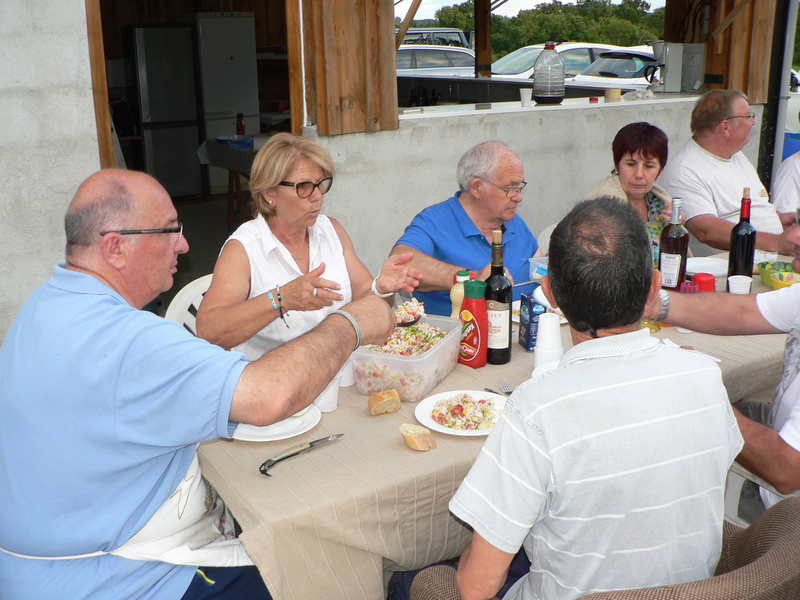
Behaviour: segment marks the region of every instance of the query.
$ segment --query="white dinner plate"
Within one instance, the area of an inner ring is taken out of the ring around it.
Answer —
[[[548,310],[558,315],[559,317],[559,324],[563,325],[568,322],[559,308],[553,309],[543,292],[541,286],[539,286],[534,290],[533,295],[534,300],[540,304],[544,305]]]
[[[686,271],[693,274],[699,272],[712,274],[717,277],[723,276],[727,275],[728,264],[726,260],[718,258],[702,257],[688,257]]]
[[[455,390],[453,391],[440,393],[426,398],[419,402],[415,408],[415,416],[422,425],[437,432],[459,436],[486,436],[491,432],[492,428],[485,429],[461,430],[450,428],[440,424],[433,419],[431,415],[433,407],[437,402],[450,398],[459,394],[465,393],[477,400],[484,399],[491,399],[501,413],[506,401],[506,397],[501,395],[483,391],[467,390]]]
[[[306,412],[298,416],[293,416],[271,425],[262,427],[246,424],[239,424],[233,433],[233,438],[238,440],[259,442],[276,441],[293,437],[306,432],[313,428],[321,420],[321,412],[316,405],[311,404]]]

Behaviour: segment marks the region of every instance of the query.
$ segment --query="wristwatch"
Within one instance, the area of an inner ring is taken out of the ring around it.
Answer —
[[[658,314],[654,320],[657,322],[662,322],[667,316],[669,312],[670,308],[670,302],[671,302],[669,293],[665,290],[661,289],[659,291],[659,296],[661,303],[661,308]]]

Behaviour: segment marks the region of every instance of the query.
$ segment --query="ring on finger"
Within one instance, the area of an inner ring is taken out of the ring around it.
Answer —
[[[318,288],[314,288],[312,292],[312,296],[317,297],[318,293]]]

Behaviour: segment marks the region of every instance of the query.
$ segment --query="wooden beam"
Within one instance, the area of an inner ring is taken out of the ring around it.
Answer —
[[[290,111],[291,117],[291,132],[295,135],[302,135],[302,128],[306,121],[305,105],[306,99],[304,80],[304,63],[302,45],[301,0],[286,0],[286,27],[288,62]],[[307,106],[311,107],[311,98]]]
[[[396,35],[395,44],[396,50],[400,46],[411,24],[422,1],[423,0],[412,0],[412,5],[408,11]]]
[[[723,31],[727,28],[751,0],[738,0],[733,9],[725,18],[713,32],[712,35],[715,39],[719,37]]]
[[[108,94],[102,28],[102,21],[99,0],[85,0],[90,64],[100,162],[101,168],[111,168],[116,166],[112,136],[112,126]]]
[[[475,31],[476,40],[474,45],[476,56],[476,76],[491,77],[492,50],[491,39],[491,0],[475,0],[474,5]]]

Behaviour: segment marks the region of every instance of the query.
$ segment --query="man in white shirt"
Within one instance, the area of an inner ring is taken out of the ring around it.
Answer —
[[[782,222],[786,228],[797,221],[797,210],[800,206],[800,151],[789,156],[781,163],[776,172],[772,189],[772,197],[775,208],[780,214]]]
[[[661,275],[653,269],[648,235],[640,216],[627,204],[606,198],[579,203],[556,228],[550,240],[549,273],[541,282],[550,303],[563,309],[574,343],[553,370],[538,374],[515,390],[475,463],[449,505],[454,515],[473,527],[473,539],[460,558],[456,580],[462,600],[489,599],[500,590],[516,552],[522,547],[532,565],[504,596],[506,600],[571,600],[598,591],[657,586],[711,577],[719,557],[724,506],[723,495],[726,472],[743,445],[716,362],[662,345],[638,324],[647,303],[659,294]]]
[[[646,309],[645,317],[702,332],[723,335],[746,335],[787,332],[783,374],[766,418],[749,418],[734,406],[734,413],[745,441],[744,447],[737,459],[742,465],[771,484],[780,492],[786,494],[800,489],[800,376],[800,285],[755,295],[735,295],[723,293],[675,294],[664,292]],[[767,508],[775,503],[779,498],[763,488],[760,495]],[[800,244],[800,228],[789,229],[789,239]],[[793,262],[794,270],[800,269],[800,248]]]
[[[731,229],[739,221],[742,195],[745,187],[749,188],[751,200],[751,222],[757,231],[756,249],[793,255],[795,246],[786,239],[781,220],[754,168],[741,151],[748,141],[756,120],[745,95],[735,90],[710,90],[698,100],[692,112],[691,121],[692,137],[666,166],[658,182],[675,198],[682,198],[687,228],[698,241],[721,250],[729,250]]]

